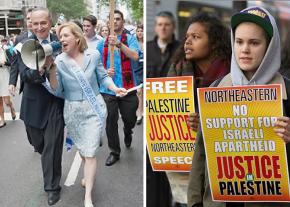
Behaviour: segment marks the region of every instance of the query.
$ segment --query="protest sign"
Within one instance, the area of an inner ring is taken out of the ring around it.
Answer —
[[[158,171],[170,170],[171,171],[189,171],[191,166],[193,153],[195,144],[196,133],[189,128],[186,123],[189,114],[194,112],[193,85],[193,78],[184,76],[182,77],[158,78],[150,78],[146,79],[146,128],[147,146],[153,170]]]
[[[281,93],[281,85],[265,85],[263,86],[244,86],[217,88],[204,88],[198,89],[200,116],[208,166],[209,178],[213,200],[218,201],[241,201],[245,202],[280,201],[289,201],[289,181],[285,143],[273,130],[277,117],[281,117],[283,113]]]

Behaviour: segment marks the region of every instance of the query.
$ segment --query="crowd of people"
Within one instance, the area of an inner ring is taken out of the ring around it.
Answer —
[[[4,102],[6,106],[10,108],[11,116],[14,121],[16,117],[15,109],[11,100],[8,87],[10,72],[9,67],[10,69],[13,53],[9,44],[9,40],[2,37],[1,41],[0,56],[0,69],[1,67],[0,74],[0,128],[4,127],[6,124],[4,116]]]
[[[10,108],[12,119],[16,118],[15,110],[9,95],[16,96],[17,80],[20,75],[20,87],[19,91],[22,95],[20,114],[20,118],[24,123],[29,143],[33,146],[35,151],[41,154],[41,162],[43,174],[44,190],[47,194],[48,205],[54,205],[59,201],[61,188],[60,181],[62,174],[62,157],[65,126],[67,132],[78,150],[80,155],[84,162],[84,177],[81,183],[85,189],[84,207],[93,207],[92,191],[96,177],[97,163],[96,153],[102,144],[101,139],[106,135],[111,152],[106,162],[107,167],[115,164],[120,158],[121,150],[117,124],[120,116],[124,124],[124,141],[127,148],[131,147],[133,136],[133,130],[137,119],[138,99],[136,90],[127,91],[142,83],[143,65],[142,61],[143,48],[141,38],[143,41],[143,31],[138,33],[138,38],[124,28],[125,21],[122,11],[114,10],[114,33],[110,34],[108,25],[103,25],[98,32],[97,26],[97,17],[90,15],[84,17],[82,23],[75,21],[61,22],[52,30],[52,17],[50,11],[46,8],[33,8],[28,10],[26,15],[27,29],[15,38],[14,42],[6,43],[11,40],[3,37],[1,41],[2,45],[0,49],[0,79],[0,128],[6,125],[4,118],[3,102]],[[41,46],[55,41],[61,43],[61,50],[45,57],[44,63],[38,63],[37,69],[31,68],[26,64],[18,44],[31,39],[37,41]],[[110,52],[112,47],[114,52],[113,56],[114,62],[110,62]]]
[[[285,45],[281,58],[281,46],[278,29],[274,18],[268,11],[261,7],[249,7],[232,16],[230,30],[221,21],[216,15],[203,12],[199,12],[190,18],[185,34],[181,38],[181,42],[176,39],[174,34],[176,25],[174,15],[168,11],[161,11],[155,17],[155,39],[147,41],[146,60],[147,64],[146,73],[146,78],[185,76],[193,76],[195,113],[190,114],[187,123],[192,130],[197,132],[197,137],[195,143],[195,149],[190,173],[182,172],[160,171],[154,172],[151,167],[147,151],[146,198],[147,206],[154,207],[225,207],[233,206],[237,207],[248,206],[289,206],[289,203],[264,202],[260,203],[248,202],[221,202],[213,201],[209,179],[204,141],[200,125],[197,95],[197,88],[231,86],[258,85],[266,85],[279,82],[283,87],[283,94],[289,94],[289,59],[289,44]],[[283,117],[278,117],[275,127],[274,132],[285,141],[288,160],[289,156],[290,126],[289,97],[283,97],[284,109]],[[187,186],[182,188],[178,187],[178,183],[185,183],[186,180]]]

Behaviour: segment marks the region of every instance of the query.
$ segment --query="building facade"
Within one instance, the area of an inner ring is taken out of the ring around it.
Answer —
[[[33,7],[46,7],[46,0],[1,0],[0,3],[0,34],[6,36],[7,36],[13,33],[15,34],[19,34],[23,29],[25,29],[24,23],[27,9]]]

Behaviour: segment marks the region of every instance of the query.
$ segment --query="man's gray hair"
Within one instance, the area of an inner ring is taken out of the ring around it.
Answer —
[[[44,7],[35,7],[37,8],[33,8],[31,13],[38,11],[43,11],[47,13],[48,13],[49,18],[52,22],[52,15],[50,11],[48,11],[50,10]]]
[[[160,11],[155,17],[155,24],[156,22],[156,18],[161,17],[165,17],[171,20],[172,24],[175,25],[176,24],[174,15],[169,11]]]

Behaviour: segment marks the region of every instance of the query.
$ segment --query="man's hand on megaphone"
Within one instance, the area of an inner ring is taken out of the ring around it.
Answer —
[[[54,59],[52,55],[48,56],[47,56],[43,65],[39,70],[40,75],[42,75],[51,68],[52,64],[54,63]]]
[[[47,56],[43,65],[43,67],[45,70],[49,70],[51,66],[54,62],[54,59],[52,55],[48,56]]]

